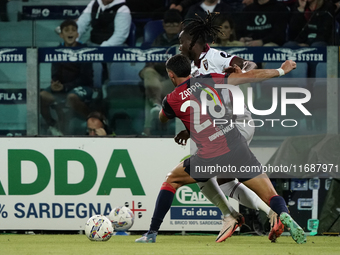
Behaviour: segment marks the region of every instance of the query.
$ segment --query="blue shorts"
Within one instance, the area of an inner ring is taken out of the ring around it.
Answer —
[[[85,103],[89,103],[92,100],[93,90],[92,88],[84,86],[79,86],[74,88],[68,92],[62,92],[64,91],[58,92],[52,91],[50,86],[44,90],[50,93],[54,96],[57,103],[61,103],[65,101],[67,95],[71,94],[75,94],[79,97],[81,101]]]

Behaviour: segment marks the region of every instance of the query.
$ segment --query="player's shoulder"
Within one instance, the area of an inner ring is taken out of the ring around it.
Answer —
[[[232,57],[232,55],[227,53],[227,52],[219,50],[212,48],[210,48],[206,56],[206,58],[210,60],[215,62],[217,61],[221,62],[225,62],[227,59]]]
[[[185,90],[187,90],[189,82],[189,80],[186,81],[186,82],[176,87],[172,92],[167,95],[167,100],[171,102],[171,101],[175,101],[182,100],[182,96],[181,96]]]

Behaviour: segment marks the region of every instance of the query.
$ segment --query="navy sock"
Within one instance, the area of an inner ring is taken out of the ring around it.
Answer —
[[[166,214],[169,210],[171,206],[173,199],[174,195],[176,191],[170,184],[164,182],[159,193],[156,203],[150,227],[149,232],[156,232],[158,231],[163,220]]]
[[[289,213],[288,212],[288,208],[287,208],[285,200],[280,196],[273,196],[270,200],[270,205],[271,209],[279,215],[283,212]]]

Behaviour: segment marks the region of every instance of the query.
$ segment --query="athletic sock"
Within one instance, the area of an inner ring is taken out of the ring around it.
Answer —
[[[168,183],[164,182],[161,187],[161,189],[158,195],[152,219],[150,226],[149,233],[157,232],[158,231],[163,220],[166,214],[169,210],[171,206],[176,189],[173,187]]]
[[[201,183],[203,182],[197,183],[200,188],[201,188],[201,192],[205,195],[205,197],[209,200],[216,206],[220,209],[223,215],[226,216],[230,214],[234,214],[236,212],[234,208],[231,206],[223,193],[219,187],[219,186],[215,178],[210,178],[207,182]]]
[[[235,199],[241,203],[239,204],[241,204],[249,208],[257,210],[260,210],[264,212],[268,215],[271,209],[270,208],[258,195],[243,184],[237,181],[238,180],[234,180],[220,185],[221,189],[225,195]]]
[[[283,197],[277,195],[272,197],[271,196],[270,202],[270,206],[272,209],[274,211],[279,215],[283,212],[289,213],[288,208],[287,208],[285,200],[284,201]]]

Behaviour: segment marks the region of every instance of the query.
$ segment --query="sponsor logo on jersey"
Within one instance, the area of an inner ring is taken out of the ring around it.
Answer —
[[[231,55],[224,52],[220,52],[220,56],[224,57],[222,58],[227,58],[231,57]]]
[[[59,52],[58,53],[50,54],[46,54],[44,60],[47,62],[58,62],[69,61],[73,62],[77,61],[77,62],[98,61],[104,61],[104,53],[95,53],[91,52],[97,50],[97,48],[84,48],[78,49],[65,48],[61,49],[55,49],[55,52]]]
[[[203,65],[206,71],[207,69],[208,71],[209,66],[208,65],[208,61],[206,59],[203,61]]]
[[[13,52],[18,50],[14,48],[2,48],[4,49],[0,49],[0,62],[23,62],[23,54],[16,54]]]
[[[196,77],[200,75],[200,74],[199,70],[195,70],[192,74],[193,77]]]

